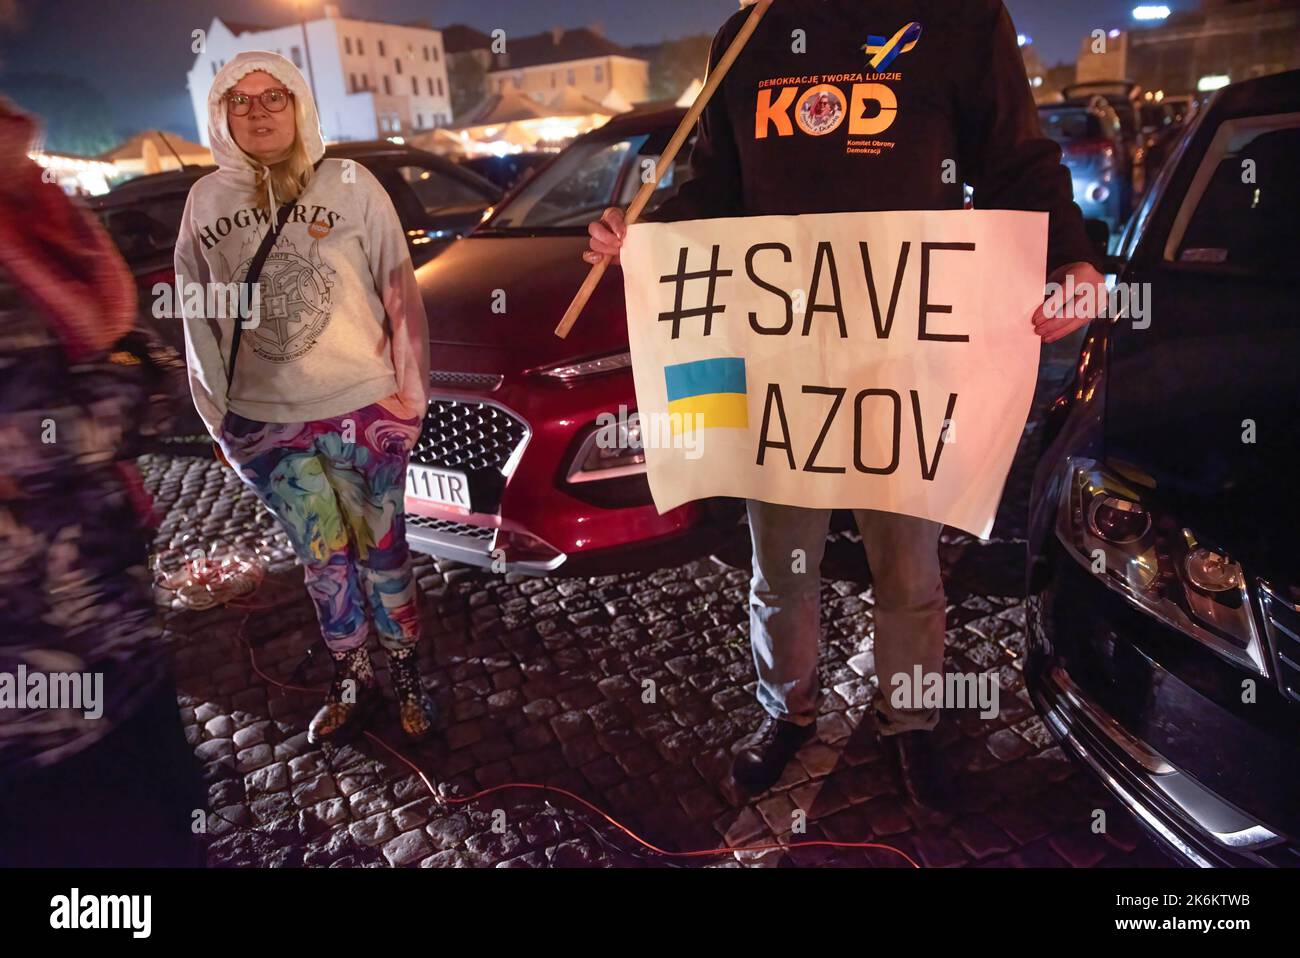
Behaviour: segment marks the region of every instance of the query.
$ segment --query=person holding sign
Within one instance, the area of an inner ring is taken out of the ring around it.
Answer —
[[[775,0],[699,117],[689,179],[647,219],[665,222],[721,217],[913,210],[961,210],[964,182],[972,186],[976,208],[1048,212],[1047,278],[1074,292],[1074,300],[1040,306],[1028,320],[1045,343],[1060,340],[1087,322],[1103,279],[1057,145],[1041,134],[1014,26],[1001,0],[958,0],[940,7],[913,0],[890,3],[855,0]],[[763,790],[773,785],[797,750],[814,736],[818,702],[819,572],[831,510],[778,505],[751,498],[747,504],[754,554],[750,596],[751,643],[765,720],[737,746],[732,776],[744,788]],[[892,675],[942,675],[946,614],[937,545],[942,525],[928,519],[874,510],[854,510],[874,576],[875,663],[881,691],[875,717],[911,800],[938,808],[949,803],[948,777],[931,743],[939,710],[900,708],[889,701]],[[627,230],[621,210],[611,208],[589,226],[588,263],[618,257]],[[743,9],[722,26],[711,47],[710,66],[717,63],[748,15]]]

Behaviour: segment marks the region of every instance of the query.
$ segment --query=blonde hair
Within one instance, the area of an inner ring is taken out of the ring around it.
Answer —
[[[270,166],[267,174],[260,178],[253,192],[253,198],[258,208],[269,209],[270,200],[265,187],[268,178],[277,203],[282,205],[299,197],[306,188],[312,176],[314,169],[301,136],[296,131],[294,141],[289,154],[286,158]]]

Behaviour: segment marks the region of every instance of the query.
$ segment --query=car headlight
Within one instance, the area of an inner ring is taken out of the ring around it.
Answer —
[[[1199,543],[1192,531],[1158,508],[1140,487],[1106,470],[1090,459],[1069,459],[1065,465],[1067,479],[1061,493],[1056,530],[1058,538],[1074,558],[1138,608],[1209,647],[1212,651],[1255,673],[1266,676],[1265,659],[1250,608],[1245,575],[1240,565],[1222,553]]]
[[[601,421],[585,439],[574,456],[566,477],[569,483],[579,483],[641,474],[645,472],[645,459],[639,417],[635,412],[615,418],[612,414],[605,414],[601,417],[610,421]]]
[[[546,367],[535,370],[536,374],[556,381],[568,383],[574,380],[631,368],[630,351],[621,353]]]

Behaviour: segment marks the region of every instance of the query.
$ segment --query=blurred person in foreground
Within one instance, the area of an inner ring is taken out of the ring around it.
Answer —
[[[132,330],[136,301],[133,279],[107,236],[94,220],[75,207],[27,155],[37,133],[34,121],[0,97],[0,798],[0,866],[201,866],[203,849],[190,826],[206,803],[193,754],[185,740],[165,646],[157,623],[147,557],[148,500],[130,458],[150,404],[151,366],[146,343]]]

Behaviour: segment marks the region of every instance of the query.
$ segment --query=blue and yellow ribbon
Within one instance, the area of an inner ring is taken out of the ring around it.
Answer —
[[[887,40],[880,36],[871,35],[861,49],[870,57],[869,64],[870,69],[878,72],[887,69],[898,55],[914,48],[921,34],[921,25],[916,20],[906,24]]]

